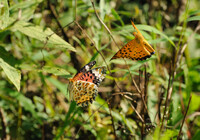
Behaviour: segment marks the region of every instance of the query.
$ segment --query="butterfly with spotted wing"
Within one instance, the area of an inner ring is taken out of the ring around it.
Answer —
[[[134,39],[129,42],[118,51],[111,59],[112,61],[112,59],[123,58],[128,58],[134,60],[144,60],[151,57],[151,55],[155,53],[155,51],[151,46],[144,38],[133,22],[131,20],[131,22],[133,26],[136,30],[138,32],[133,32],[133,34],[135,37]]]
[[[77,104],[83,106],[81,107],[85,107],[88,106],[89,102],[92,103],[95,99],[98,93],[98,87],[105,77],[106,73],[106,68],[104,67],[99,67],[92,69],[91,69],[96,63],[96,61],[93,61],[87,64],[71,79],[70,80],[69,84],[70,100],[74,100]]]

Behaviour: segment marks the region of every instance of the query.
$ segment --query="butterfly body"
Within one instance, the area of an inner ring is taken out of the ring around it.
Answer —
[[[70,80],[69,85],[70,99],[73,100],[79,105],[84,106],[82,107],[88,106],[88,104],[93,102],[95,99],[98,93],[98,87],[105,77],[106,69],[105,67],[99,67],[92,69],[91,69],[96,63],[96,61],[92,61],[86,65],[71,79]]]
[[[129,42],[118,51],[111,59],[112,61],[112,59],[123,58],[128,58],[134,60],[145,60],[147,58],[151,57],[151,55],[155,53],[155,51],[151,46],[144,38],[140,32],[136,27],[132,21],[132,24],[134,28],[135,28],[137,32],[133,32],[133,33],[135,37],[134,39]]]

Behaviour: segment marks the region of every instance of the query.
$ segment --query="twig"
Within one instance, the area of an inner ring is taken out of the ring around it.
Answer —
[[[119,49],[120,49],[115,40],[113,36],[112,35],[111,31],[109,29],[102,20],[99,16],[96,10],[93,0],[91,0],[92,5],[95,12],[95,14],[101,23],[108,32],[110,35],[112,39],[118,48]],[[147,107],[141,92],[136,83],[133,77],[132,76],[131,71],[130,73],[130,69],[125,59],[123,57],[123,59],[125,63],[125,65],[126,65],[130,75],[131,79],[131,80],[136,88],[136,90],[140,93],[142,101],[144,105],[147,112],[148,112],[147,109]]]
[[[161,108],[162,102],[164,98],[165,90],[163,85],[161,85],[161,87],[159,88],[161,88],[160,92],[158,96],[159,101],[158,104],[158,110],[157,115],[158,113],[158,120],[160,124],[161,116]]]
[[[58,16],[53,5],[51,4],[50,0],[48,0],[48,4],[50,8],[51,12],[53,16],[56,21],[57,24],[60,29],[65,40],[66,41],[68,41],[68,39],[67,35],[64,30],[59,20],[58,21]]]
[[[64,40],[68,42],[69,40],[68,36],[67,35],[64,30],[64,29],[61,24],[59,20],[58,21],[58,16],[56,11],[54,10],[56,10],[52,4],[51,4],[50,0],[48,0],[48,4],[50,8],[50,10],[54,18],[55,19],[58,26],[61,31],[62,34],[64,38]],[[72,59],[71,59],[74,66],[77,70],[80,69],[80,64],[76,56],[76,53],[75,52],[71,52],[70,54],[71,58],[74,58]],[[73,20],[72,24],[74,22]]]
[[[6,123],[5,118],[3,114],[3,110],[4,109],[0,108],[0,117],[2,129],[1,138],[2,140],[6,139]]]
[[[177,139],[180,140],[182,138],[180,138],[182,130],[183,125],[185,121],[187,113],[189,109],[190,104],[192,96],[192,95],[191,93],[190,97],[187,107],[184,117],[183,121],[182,122],[181,126]]]
[[[144,121],[140,114],[138,112],[132,104],[131,102],[130,104],[131,106],[138,116],[141,122],[144,123]]]
[[[197,116],[200,116],[200,112],[195,112],[191,114],[186,118],[193,118]]]
[[[109,108],[108,106],[109,110],[109,112],[111,117],[112,125],[114,133],[115,139],[118,139],[116,133],[114,122],[114,120],[112,115],[111,106],[109,102],[108,103]]]
[[[170,86],[171,80],[172,71],[171,68],[171,64],[170,67],[169,78],[168,83],[167,94],[166,98],[164,111],[163,116],[161,122],[162,120],[160,130],[161,131],[163,126],[165,114],[166,114],[166,110],[168,105],[168,99]]]

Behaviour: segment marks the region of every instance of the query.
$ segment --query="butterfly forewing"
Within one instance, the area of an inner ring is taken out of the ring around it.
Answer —
[[[144,47],[140,45],[136,38],[134,39],[133,40],[129,42],[114,55],[112,59],[121,58],[128,58],[134,60],[143,60],[151,56],[151,55],[148,50]]]
[[[91,62],[87,64],[83,67],[82,67],[78,73],[74,76],[73,80],[76,80],[86,72],[90,70],[96,63],[96,61],[91,61]]]
[[[80,77],[79,76],[78,80],[81,80],[94,83],[94,85],[95,83],[98,87],[99,85],[105,77],[106,72],[106,68],[104,67],[98,67],[100,68],[95,68],[91,70],[90,70],[84,74]]]
[[[151,57],[151,55],[155,53],[154,49],[152,48],[144,38],[140,32],[131,20],[133,26],[136,30],[138,32],[134,32],[135,38],[129,42],[118,51],[111,59],[112,61],[112,59],[123,58],[128,58],[134,60],[145,60],[147,58]]]

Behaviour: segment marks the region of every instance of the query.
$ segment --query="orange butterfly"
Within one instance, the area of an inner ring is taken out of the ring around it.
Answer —
[[[144,38],[133,22],[131,20],[131,22],[133,26],[136,30],[138,32],[133,32],[133,34],[135,37],[134,39],[129,42],[118,51],[111,59],[112,61],[112,59],[123,58],[128,58],[134,60],[145,60],[146,58],[150,58],[153,53],[154,55],[155,51],[150,45]]]

